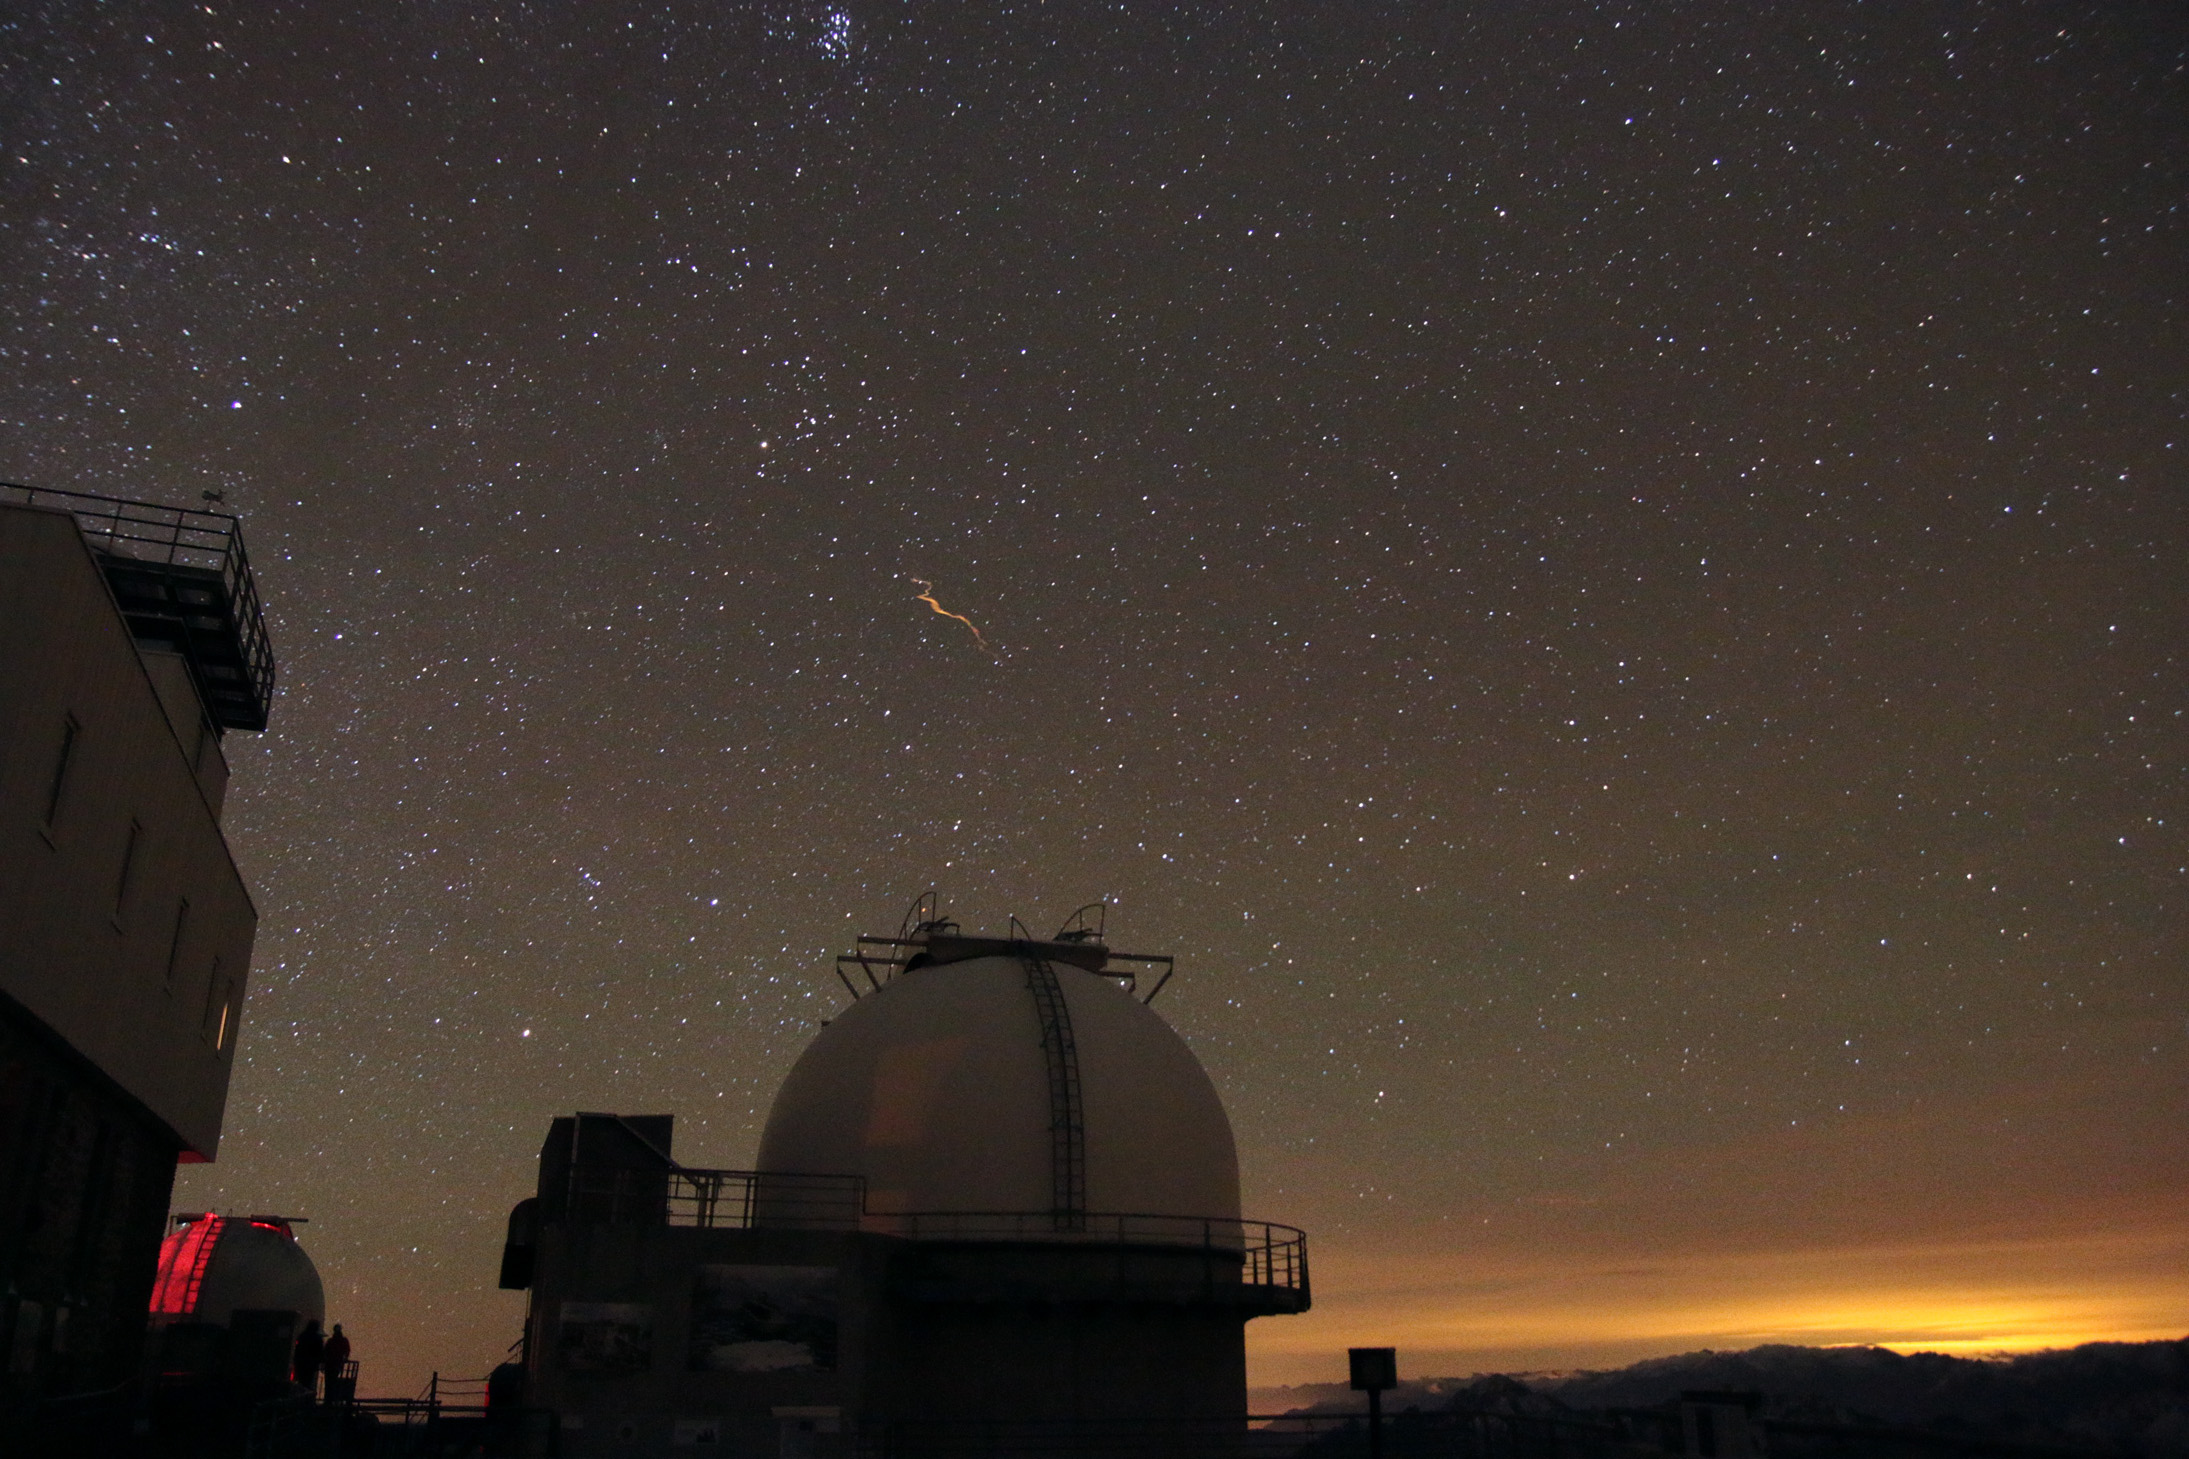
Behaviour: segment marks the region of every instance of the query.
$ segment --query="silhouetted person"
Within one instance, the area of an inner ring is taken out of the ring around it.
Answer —
[[[324,1397],[331,1403],[335,1398],[337,1383],[350,1356],[351,1346],[340,1323],[335,1323],[325,1343],[321,1357],[321,1367],[326,1379]]]
[[[308,1393],[316,1391],[326,1344],[326,1340],[320,1329],[319,1319],[307,1319],[303,1330],[297,1338],[293,1348],[292,1378],[295,1383],[306,1388]]]

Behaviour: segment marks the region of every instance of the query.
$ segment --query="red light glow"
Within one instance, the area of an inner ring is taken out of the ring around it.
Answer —
[[[194,1312],[199,1299],[204,1273],[225,1222],[222,1218],[209,1212],[172,1231],[162,1242],[156,1279],[150,1303],[152,1315],[184,1318]]]

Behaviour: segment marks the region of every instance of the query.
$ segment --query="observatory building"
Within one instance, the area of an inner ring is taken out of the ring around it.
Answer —
[[[0,1433],[31,1421],[82,1426],[125,1420],[176,1165],[216,1156],[258,917],[220,826],[228,775],[223,735],[266,728],[276,665],[236,518],[222,513],[0,485],[0,1356]]]
[[[1170,959],[1111,953],[1089,908],[1054,938],[966,936],[925,898],[895,938],[866,938],[837,964],[854,1002],[822,1029],[782,1083],[765,1126],[755,1172],[688,1169],[671,1156],[673,1117],[582,1114],[555,1121],[540,1155],[538,1194],[513,1211],[502,1285],[529,1288],[525,1403],[559,1415],[565,1454],[667,1452],[698,1443],[750,1455],[955,1452],[1066,1430],[1080,1452],[1206,1453],[1211,1435],[1239,1430],[1246,1410],[1244,1322],[1257,1316],[1304,1311],[1310,1302],[1304,1233],[1242,1216],[1233,1134],[1215,1089],[1187,1045],[1148,1004],[1169,976]]]

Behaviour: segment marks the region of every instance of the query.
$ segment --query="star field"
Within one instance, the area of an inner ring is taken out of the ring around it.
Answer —
[[[518,1299],[491,1291],[503,1219],[556,1112],[674,1110],[686,1162],[747,1163],[776,1081],[840,996],[828,958],[933,885],[968,926],[1047,925],[1102,897],[1119,947],[1180,957],[1161,1007],[1209,1065],[1239,1130],[1250,1214],[1307,1226],[1317,1244],[1317,1314],[1253,1328],[1258,1375],[1327,1376],[1321,1354],[1403,1328],[1403,1346],[1465,1366],[1600,1360],[1765,1334],[2000,1346],[2179,1330],[2189,985],[2184,983],[2184,179],[2186,26],[2174,7],[2138,4],[975,5],[29,6],[0,27],[0,479],[183,503],[214,489],[243,517],[283,673],[269,734],[230,737],[229,834],[263,917],[221,1158],[179,1179],[176,1203],[296,1212],[369,1372],[484,1371],[518,1330]],[[1513,1273],[1668,1270],[1694,1257],[1860,1268],[1881,1298],[1812,1322],[1817,1276],[1774,1288],[1774,1327],[1683,1316],[1676,1277],[1618,1288],[1632,1308],[1469,1326]],[[1893,1286],[1921,1266],[1925,1291],[2001,1282],[1976,1316]],[[2013,1283],[2083,1296],[2065,1318]]]

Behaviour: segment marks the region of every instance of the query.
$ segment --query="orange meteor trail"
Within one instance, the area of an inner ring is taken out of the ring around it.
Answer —
[[[943,607],[933,594],[933,583],[910,575],[904,575],[922,590],[917,594],[918,600],[927,604],[937,614],[964,624],[971,633],[979,647],[992,658],[996,657],[995,651],[987,642],[976,625],[966,616],[952,612]]]

